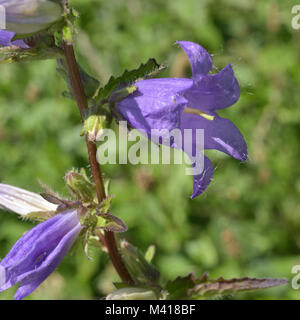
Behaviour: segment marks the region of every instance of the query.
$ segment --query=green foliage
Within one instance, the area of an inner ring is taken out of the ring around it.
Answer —
[[[209,151],[215,168],[214,179],[206,192],[195,200],[189,200],[192,190],[192,177],[185,175],[184,166],[174,165],[104,165],[102,170],[106,178],[111,178],[110,194],[115,195],[111,211],[125,222],[130,230],[122,236],[143,251],[151,244],[155,244],[157,251],[152,262],[160,272],[163,279],[168,280],[194,272],[198,277],[208,270],[213,280],[222,276],[227,279],[244,277],[259,278],[291,278],[292,265],[300,264],[300,227],[299,206],[300,188],[299,145],[300,113],[299,32],[291,28],[291,3],[287,1],[193,0],[127,0],[74,0],[73,3],[80,14],[77,50],[79,61],[90,74],[105,84],[111,75],[121,74],[126,69],[131,70],[152,56],[160,63],[169,63],[163,77],[188,77],[191,73],[184,53],[174,45],[176,40],[190,40],[201,44],[212,54],[215,67],[220,69],[231,61],[241,87],[241,97],[236,105],[221,112],[223,117],[233,120],[244,135],[249,146],[249,160],[245,165],[219,152]],[[79,113],[72,100],[61,98],[61,92],[66,88],[63,80],[56,76],[54,60],[23,64],[1,65],[0,92],[0,152],[1,158],[0,181],[38,192],[42,191],[35,179],[39,178],[63,195],[67,194],[63,179],[65,172],[73,167],[86,167],[88,163],[85,142],[80,136],[81,127]],[[90,248],[91,262],[81,250],[74,250],[72,255],[67,256],[54,274],[35,292],[27,299],[88,299],[105,296],[115,290],[113,283],[119,280],[105,254],[99,249]],[[19,220],[15,215],[0,211],[0,257],[4,257],[16,240],[34,224]],[[257,299],[300,299],[300,292],[287,285],[281,287],[239,294],[230,297]],[[0,299],[12,298],[16,288],[0,293]]]
[[[109,213],[102,213],[97,216],[97,221],[96,228],[100,228],[98,229],[114,232],[124,232],[128,229],[126,225],[122,220],[115,216]]]
[[[200,278],[197,279],[190,273],[187,277],[179,277],[172,281],[167,282],[166,289],[168,293],[168,299],[172,300],[177,299],[201,299],[205,297],[212,297],[231,294],[243,291],[250,291],[264,289],[277,286],[280,286],[288,283],[288,279],[273,279],[269,278],[263,279],[250,278],[246,277],[238,279],[237,278],[226,280],[221,277],[214,280],[209,279],[207,274],[205,274]]]
[[[139,79],[151,77],[157,75],[161,71],[162,71],[164,67],[159,65],[154,59],[149,59],[147,63],[143,64],[137,69],[129,71],[127,70],[119,77],[116,78],[113,76],[109,79],[108,83],[96,93],[95,100],[97,101],[101,101],[104,99],[109,97],[113,92],[113,91],[117,89],[120,84],[124,83],[129,85],[135,81],[139,80]],[[137,89],[133,86],[132,89],[127,92],[125,92],[125,96],[135,91]],[[122,94],[120,91],[119,95]]]
[[[46,36],[42,37],[45,42],[40,44],[36,46],[25,50],[14,46],[8,47],[0,47],[0,64],[9,64],[17,62],[30,62],[38,60],[57,59],[62,57],[62,53],[61,50],[55,47],[48,47],[48,45],[51,45],[51,40]]]

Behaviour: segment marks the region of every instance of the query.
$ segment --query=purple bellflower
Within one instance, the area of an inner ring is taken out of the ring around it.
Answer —
[[[15,34],[15,32],[13,32],[5,30],[0,30],[0,47],[9,47],[13,46],[18,47],[23,49],[27,49],[30,47],[22,40],[11,40],[14,38]]]
[[[245,141],[237,127],[229,120],[221,117],[217,114],[217,110],[231,106],[240,98],[240,87],[230,64],[216,74],[208,74],[213,66],[212,58],[205,49],[196,43],[185,41],[177,42],[186,53],[192,67],[192,79],[184,78],[172,78],[150,79],[138,81],[134,85],[139,89],[117,104],[118,110],[121,115],[132,127],[144,131],[150,139],[152,129],[165,129],[169,130],[180,129],[183,137],[185,129],[192,129],[192,151],[186,151],[183,144],[180,148],[192,159],[196,145],[196,129],[204,129],[204,149],[215,149],[223,152],[241,161],[246,161],[248,153]],[[204,155],[204,167],[201,173],[197,172],[193,177],[193,193],[191,198],[198,196],[208,187],[213,175],[213,166],[210,160]],[[170,147],[177,147],[171,142]]]
[[[53,272],[72,246],[82,229],[76,209],[68,209],[55,215],[51,218],[41,223],[26,233],[18,240],[4,259],[0,261],[0,292],[6,290],[17,283],[21,284],[15,294],[15,299],[22,299],[31,293]],[[0,184],[0,207],[16,212],[23,216],[33,212],[50,211],[56,210],[57,206],[45,200],[39,195],[16,187]]]
[[[61,18],[62,13],[62,9],[60,5],[51,1],[45,0],[0,0],[0,8],[3,13],[1,16],[2,18],[4,14],[6,29],[0,30],[0,46],[4,47],[11,46],[15,46],[23,49],[27,49],[30,47],[22,40],[12,40],[16,34],[33,34],[37,32],[45,30],[48,27]]]

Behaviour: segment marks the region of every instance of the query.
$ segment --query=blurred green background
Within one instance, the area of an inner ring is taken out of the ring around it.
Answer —
[[[300,152],[299,148],[300,130],[300,71],[300,30],[296,31],[291,28],[291,8],[297,1],[227,0],[126,0],[73,0],[73,4],[80,14],[77,52],[80,63],[104,84],[112,74],[119,75],[125,69],[135,68],[150,57],[169,66],[163,77],[190,77],[189,65],[183,52],[174,44],[176,40],[191,40],[203,45],[213,56],[215,67],[220,69],[231,61],[242,89],[241,97],[236,105],[219,113],[234,121],[244,135],[249,147],[249,159],[244,165],[219,152],[207,151],[215,167],[214,179],[206,192],[195,200],[188,199],[192,192],[192,177],[185,175],[183,166],[133,165],[104,165],[105,176],[112,179],[111,191],[115,196],[112,211],[127,223],[130,231],[121,235],[144,251],[151,244],[158,246],[154,262],[165,280],[194,271],[198,276],[208,271],[212,277],[284,277],[292,279],[291,267],[300,263]],[[38,178],[62,194],[66,194],[63,178],[65,172],[72,167],[86,167],[88,163],[84,140],[80,136],[80,120],[78,111],[73,101],[62,98],[61,93],[66,87],[57,74],[55,60],[25,64],[1,65],[0,90],[0,181],[39,192]],[[88,299],[102,297],[113,290],[112,282],[118,278],[106,255],[95,249],[91,250],[92,261],[87,259],[79,248],[68,255],[56,271],[27,299]],[[14,214],[0,211],[0,256],[4,257],[16,240],[34,224],[23,222]],[[300,292],[288,286],[238,295],[232,298],[271,299],[300,299]],[[0,293],[0,299],[12,298],[16,288]]]

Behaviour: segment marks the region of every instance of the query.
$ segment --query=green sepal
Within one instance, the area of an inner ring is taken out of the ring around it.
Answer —
[[[45,221],[57,214],[57,212],[55,211],[38,211],[36,212],[32,212],[25,215],[21,216],[22,220],[29,220],[41,222]]]
[[[125,232],[128,230],[128,229],[125,223],[119,218],[109,213],[102,213],[97,215],[97,222],[95,228],[98,228],[102,230],[114,232],[118,233]]]
[[[101,203],[97,206],[98,212],[103,213],[108,213],[110,210],[112,202],[113,196],[111,195],[107,195],[106,198],[103,199]]]
[[[84,122],[83,127],[81,133],[81,135],[87,135],[89,141],[99,141],[106,128],[108,128],[111,122],[111,114],[99,106],[95,106],[87,109],[84,114]]]
[[[138,88],[136,86],[132,85],[131,86],[127,86],[123,88],[113,91],[109,98],[109,103],[112,105],[114,105],[119,102],[126,98],[128,96],[135,92]]]
[[[55,59],[63,58],[63,54],[62,50],[56,47],[46,46],[40,42],[36,47],[25,49],[16,46],[2,47],[0,49],[0,64],[6,64],[18,62],[28,62],[40,60]]]
[[[97,197],[96,196],[96,189],[94,183],[91,182],[86,173],[85,169],[82,168],[79,173],[78,171],[74,169],[68,172],[65,176],[66,183],[69,190],[71,194],[75,199],[84,203],[91,203],[95,201]]]

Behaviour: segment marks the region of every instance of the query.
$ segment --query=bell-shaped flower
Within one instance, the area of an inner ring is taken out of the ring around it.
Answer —
[[[14,212],[19,214],[25,216],[30,213],[37,212],[43,212],[56,211],[58,205],[46,201],[43,197],[38,194],[13,186],[5,184],[0,183],[0,208]]]
[[[4,47],[11,46],[19,47],[27,50],[30,47],[22,40],[12,40],[16,34],[23,35],[33,34],[44,30],[60,19],[62,15],[62,7],[57,3],[46,0],[0,0],[0,19],[5,20],[0,22],[1,29],[0,32],[0,46]]]
[[[9,288],[17,283],[21,284],[15,294],[15,299],[22,299],[31,293],[53,272],[72,246],[82,229],[82,227],[76,209],[68,209],[41,223],[23,235],[15,244],[7,255],[0,262],[0,292]],[[1,207],[14,211],[22,215],[25,215],[31,212],[41,210],[53,210],[56,206],[46,201],[38,195],[19,188],[0,184],[0,203]]]
[[[15,33],[10,31],[4,30],[0,30],[0,48],[3,47],[8,47],[13,46],[18,47],[23,49],[27,49],[30,47],[22,40],[13,40]]]
[[[180,129],[183,137],[182,141],[185,141],[184,136],[187,129],[192,130],[191,140],[192,148],[185,148],[184,143],[179,147],[189,155],[191,159],[195,156],[194,152],[197,146],[196,129],[204,129],[204,149],[215,149],[223,152],[243,162],[247,159],[247,146],[243,137],[239,130],[230,120],[222,118],[217,114],[217,110],[231,106],[239,99],[240,93],[239,85],[230,64],[217,74],[208,74],[213,66],[212,59],[206,50],[196,43],[185,41],[179,41],[178,43],[188,56],[192,69],[192,79],[182,78],[174,78],[152,79],[138,81],[134,84],[138,89],[132,94],[117,104],[118,111],[127,122],[134,128],[145,131],[148,137],[153,138],[150,132],[154,129],[166,129],[170,131],[174,129]],[[204,166],[202,172],[194,171],[193,198],[201,194],[207,187],[212,179],[213,167],[209,159],[201,154]],[[171,141],[170,147],[177,147]],[[196,164],[192,161],[194,168]]]
[[[0,6],[5,9],[5,13],[6,21],[5,22],[7,30],[14,32],[18,34],[29,34],[41,31],[45,29],[55,22],[61,18],[62,14],[62,7],[57,3],[47,0],[0,0]]]

